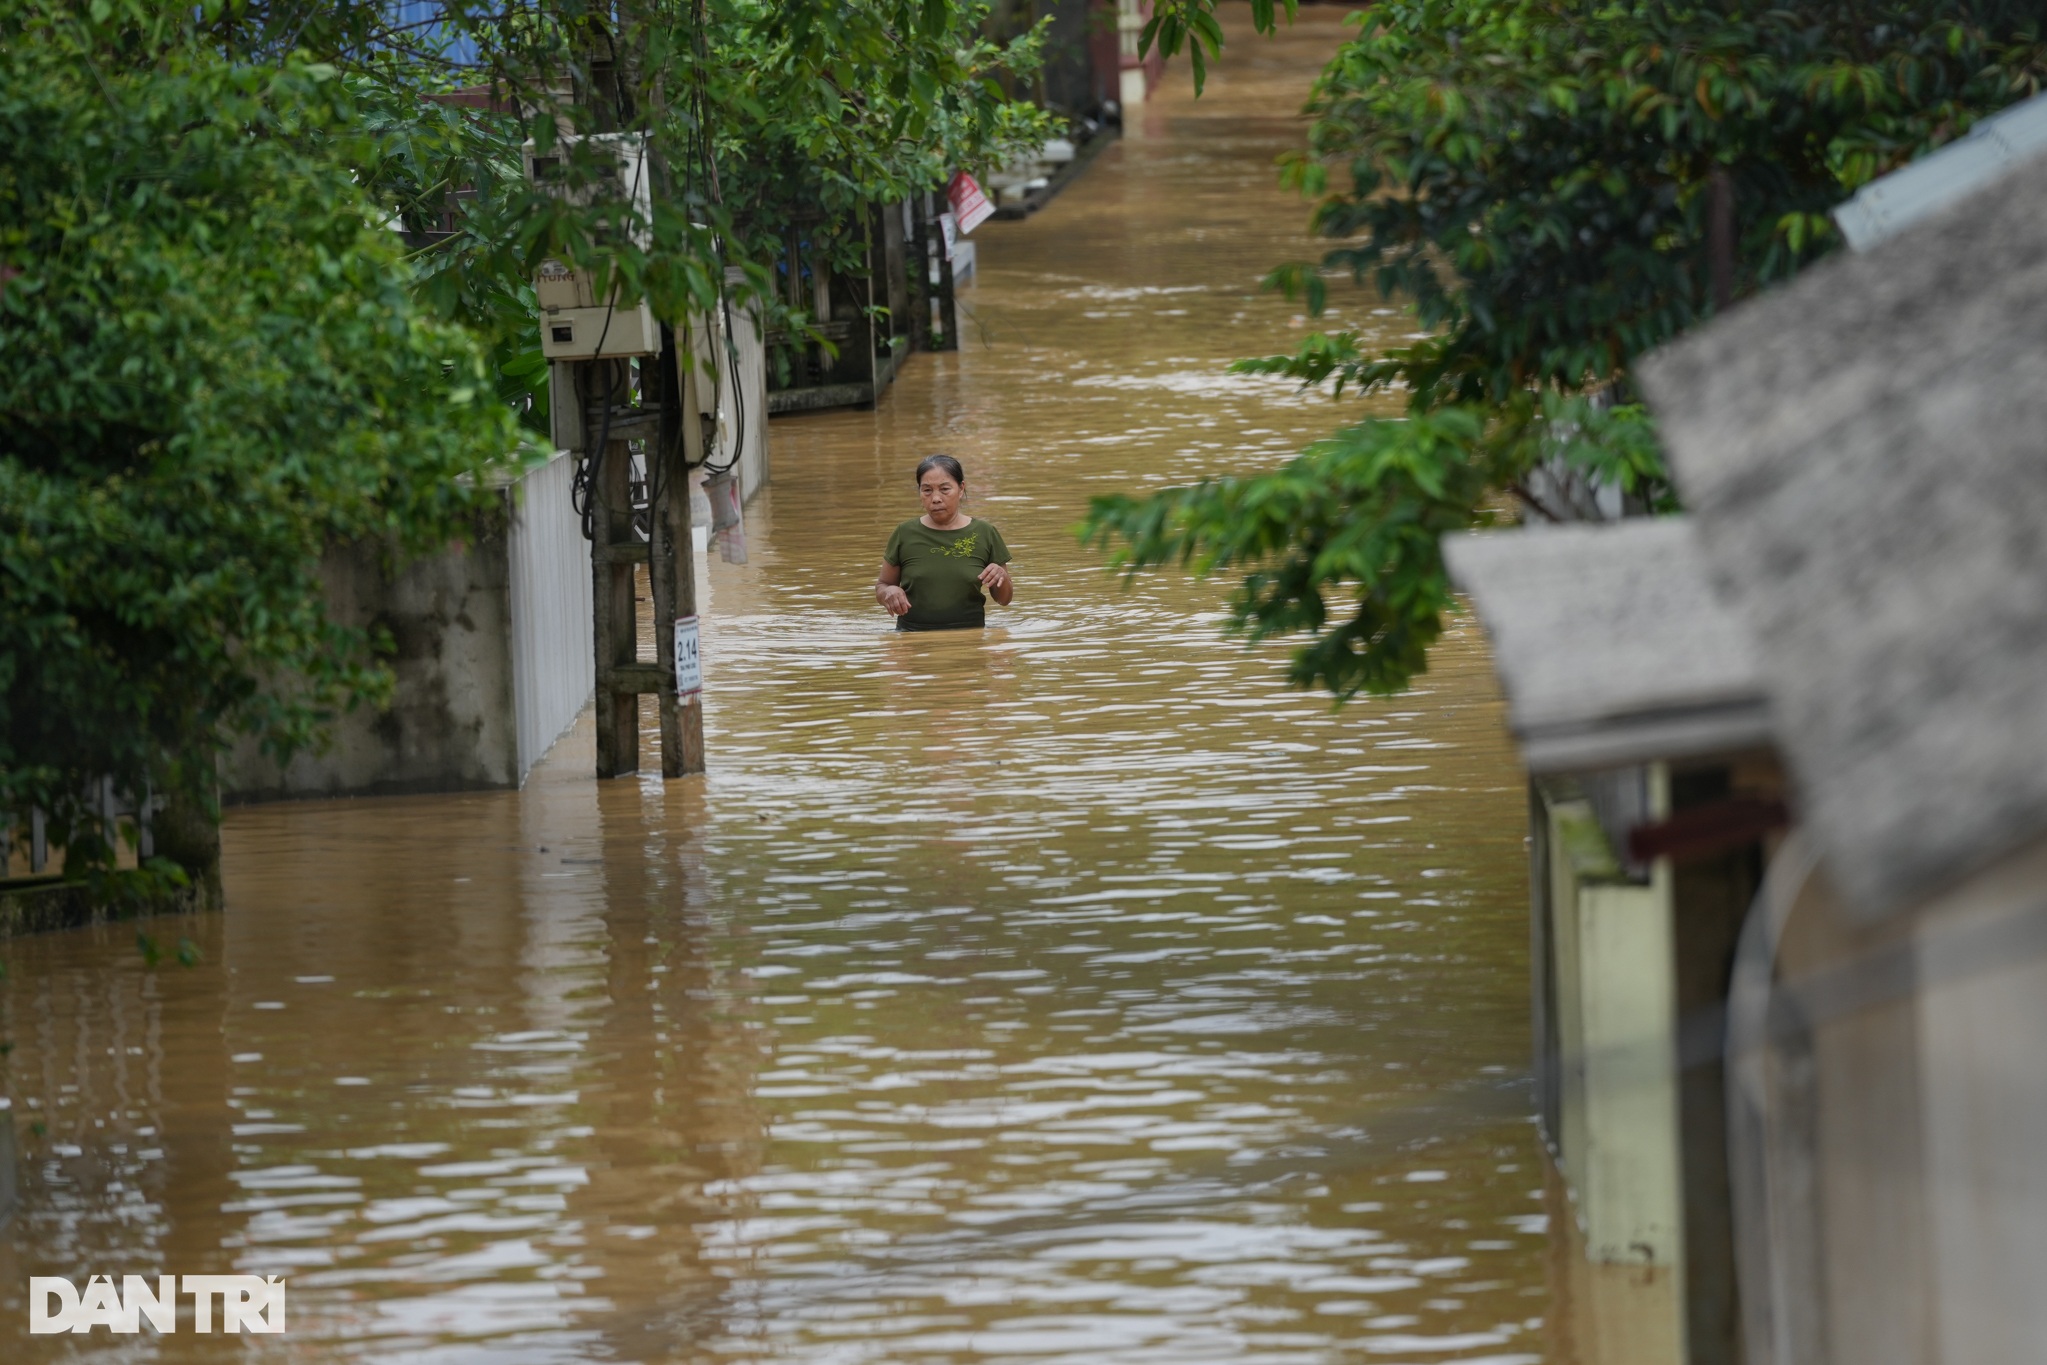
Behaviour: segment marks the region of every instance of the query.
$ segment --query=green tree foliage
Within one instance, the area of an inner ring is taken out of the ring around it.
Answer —
[[[461,193],[452,236],[422,256],[424,296],[447,315],[496,337],[535,336],[525,282],[545,257],[592,266],[619,283],[621,299],[649,298],[660,317],[677,321],[725,302],[727,266],[745,273],[742,291],[778,321],[794,321],[773,276],[789,225],[797,224],[838,270],[864,270],[867,209],[937,185],[954,169],[981,167],[1041,143],[1052,129],[1042,111],[1005,93],[1003,81],[1035,69],[1036,35],[997,45],[980,36],[989,7],[980,0],[689,0],[541,0],[518,6],[444,0],[431,28],[379,28],[373,17],[390,12],[377,0],[342,0],[327,13],[336,44],[328,56],[366,86],[386,90],[385,114],[403,152],[371,170],[369,189],[390,199],[410,226],[422,230]],[[654,211],[645,218],[614,192],[605,155],[575,138],[623,129],[644,134],[654,156]],[[566,158],[569,198],[525,185],[518,150],[525,141]],[[490,108],[420,111],[417,96],[437,70],[441,87],[465,84],[487,94]],[[455,41],[471,49],[470,64],[456,69],[436,55]],[[373,18],[346,23],[333,14],[363,10]],[[520,373],[533,374],[531,355],[520,356]]]
[[[957,0],[447,0],[422,21],[381,0],[0,0],[0,529],[0,812],[47,809],[74,871],[105,867],[113,844],[82,799],[88,783],[109,775],[125,790],[201,798],[221,747],[240,730],[281,756],[316,739],[336,710],[388,693],[378,639],[339,628],[326,614],[316,570],[329,543],[374,536],[400,555],[435,549],[466,530],[485,480],[520,458],[519,417],[544,430],[545,377],[530,279],[544,258],[591,266],[674,323],[722,303],[729,265],[770,298],[781,227],[799,208],[848,254],[862,210],[1045,136],[1043,117],[1003,95],[1001,74],[1029,69],[1031,40],[996,46],[979,38],[982,6]],[[570,136],[626,130],[646,137],[657,182],[650,215],[629,206],[603,153]],[[526,184],[520,150],[528,140],[568,157],[568,198]]]
[[[120,47],[141,45],[134,31],[92,31],[58,8],[13,7],[0,34],[0,584],[0,811],[45,807],[80,869],[104,858],[109,840],[81,803],[85,782],[105,774],[131,793],[203,794],[224,733],[244,729],[282,752],[306,741],[333,708],[387,687],[363,635],[339,629],[324,613],[316,572],[320,549],[336,537],[387,536],[399,548],[436,546],[467,524],[477,478],[515,458],[521,442],[468,334],[425,317],[409,295],[402,245],[350,170],[376,153],[347,88],[332,70],[294,58],[256,67],[187,46],[123,67]],[[267,685],[282,675],[305,680],[288,693]]]
[[[1186,49],[1197,97],[1204,89],[1208,63],[1221,52],[1225,35],[1216,14],[1216,0],[1154,0],[1151,15],[1139,35],[1139,52],[1142,57],[1156,47],[1163,58],[1170,59]],[[1290,21],[1298,11],[1298,0],[1250,0],[1250,12],[1254,29],[1263,35],[1273,32],[1281,11]]]
[[[2037,90],[2047,65],[2036,4],[1865,0],[1788,7],[1521,0],[1392,0],[1373,6],[1312,89],[1309,149],[1283,164],[1283,180],[1316,198],[1314,230],[1338,242],[1319,263],[1283,266],[1268,282],[1321,314],[1329,279],[1347,279],[1411,307],[1429,336],[1403,349],[1373,354],[1355,332],[1312,333],[1296,353],[1240,362],[1237,368],[1405,406],[1404,416],[1367,418],[1272,473],[1232,476],[1142,499],[1097,499],[1085,528],[1127,570],[1168,563],[1247,573],[1232,602],[1231,625],[1255,639],[1306,633],[1291,678],[1338,694],[1399,691],[1421,668],[1451,600],[1436,536],[1493,519],[1516,492],[1535,516],[1552,514],[1528,480],[1538,467],[1597,478],[1657,510],[1673,507],[1650,418],[1632,399],[1629,363],[1713,314],[1716,304],[1771,286],[1838,245],[1827,212],[1868,180],[1966,131],[1977,119]],[[1191,31],[1210,0],[1182,0]]]

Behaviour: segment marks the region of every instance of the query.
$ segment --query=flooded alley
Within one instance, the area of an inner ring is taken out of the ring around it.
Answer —
[[[747,508],[748,564],[705,564],[706,779],[594,781],[588,718],[517,792],[239,807],[226,820],[227,912],[149,929],[164,959],[150,966],[127,925],[10,943],[0,1029],[25,1160],[22,1210],[0,1233],[0,1356],[10,1359],[542,1362],[1556,1362],[1543,1165],[1527,1106],[1526,799],[1476,626],[1463,617],[1412,694],[1340,708],[1283,685],[1283,647],[1248,649],[1218,631],[1228,584],[1151,574],[1125,589],[1072,534],[1090,498],[1275,462],[1340,421],[1344,408],[1223,367],[1293,345],[1301,319],[1256,283],[1273,264],[1306,253],[1304,205],[1275,187],[1273,159],[1302,138],[1296,110],[1341,33],[1338,14],[1313,8],[1271,44],[1239,32],[1198,103],[1178,69],[1129,134],[1038,215],[982,227],[958,353],[915,356],[878,408],[776,420],[770,486]],[[969,511],[998,525],[1015,553],[1016,601],[985,633],[895,635],[869,592],[890,527],[917,512],[910,470],[934,451],[965,463]],[[287,1277],[291,1330],[278,1338],[28,1338],[23,1303],[29,1255],[68,1274],[239,1271]],[[1397,344],[1409,321],[1341,289],[1338,300]]]

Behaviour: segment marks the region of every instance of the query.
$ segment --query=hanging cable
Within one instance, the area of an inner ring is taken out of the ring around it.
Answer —
[[[605,451],[608,446],[612,412],[618,381],[617,367],[609,362],[599,362],[605,364],[607,373],[606,388],[603,400],[599,439],[585,451],[583,460],[579,461],[572,479],[571,497],[572,507],[578,514],[584,539],[595,542],[594,506],[593,491],[603,474]],[[577,402],[587,410],[580,385],[576,387]],[[601,332],[599,344],[601,350],[603,336]]]
[[[607,295],[603,325],[592,353],[592,357],[606,364],[607,379],[601,415],[598,440],[587,450],[572,479],[571,501],[580,518],[584,539],[595,542],[593,491],[602,474],[620,377],[618,365],[603,361],[603,351],[616,312],[618,287],[615,279]],[[647,150],[643,140],[627,192],[625,211],[629,214],[635,209],[646,168]],[[648,485],[651,521],[655,504],[653,474],[650,468]],[[584,403],[581,388],[577,386],[577,402]],[[578,415],[585,420],[578,425],[586,425],[587,409]]]

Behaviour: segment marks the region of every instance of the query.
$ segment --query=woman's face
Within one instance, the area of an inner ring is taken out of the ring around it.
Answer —
[[[942,524],[950,522],[955,516],[964,491],[963,486],[941,468],[935,468],[922,475],[919,481],[919,493],[926,512],[932,521]]]

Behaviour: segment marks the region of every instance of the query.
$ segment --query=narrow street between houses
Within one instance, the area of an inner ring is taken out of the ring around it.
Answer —
[[[133,925],[53,934],[16,943],[4,1022],[27,1171],[21,1212],[0,1234],[0,1358],[85,1359],[63,1339],[26,1337],[24,1248],[95,1270],[164,1265],[287,1275],[290,1337],[244,1339],[237,1358],[385,1362],[1068,1362],[1553,1361],[1551,1209],[1528,1101],[1526,800],[1477,628],[1462,617],[1413,693],[1339,708],[1283,685],[1283,648],[1247,648],[1217,630],[1226,585],[1160,573],[1123,588],[1071,534],[1090,497],[1273,463],[1337,424],[1340,411],[1279,381],[1225,375],[1227,361],[1294,345],[1293,308],[1256,287],[1268,267],[1306,251],[1303,204],[1275,187],[1273,160],[1302,136],[1295,109],[1339,37],[1338,14],[1312,9],[1271,44],[1237,33],[1199,103],[1179,68],[1131,132],[1040,214],[981,228],[961,351],[916,357],[878,407],[777,420],[771,486],[747,509],[749,563],[705,565],[706,779],[593,781],[588,718],[519,792],[286,804],[233,810],[225,826],[227,912],[191,921],[202,961],[145,965]],[[969,511],[998,524],[1015,553],[1016,602],[983,634],[895,635],[869,594],[888,528],[917,512],[910,470],[933,451],[965,463]],[[214,1360],[224,1343],[190,1336],[90,1342],[107,1359]],[[1383,310],[1389,344],[1411,324]]]

